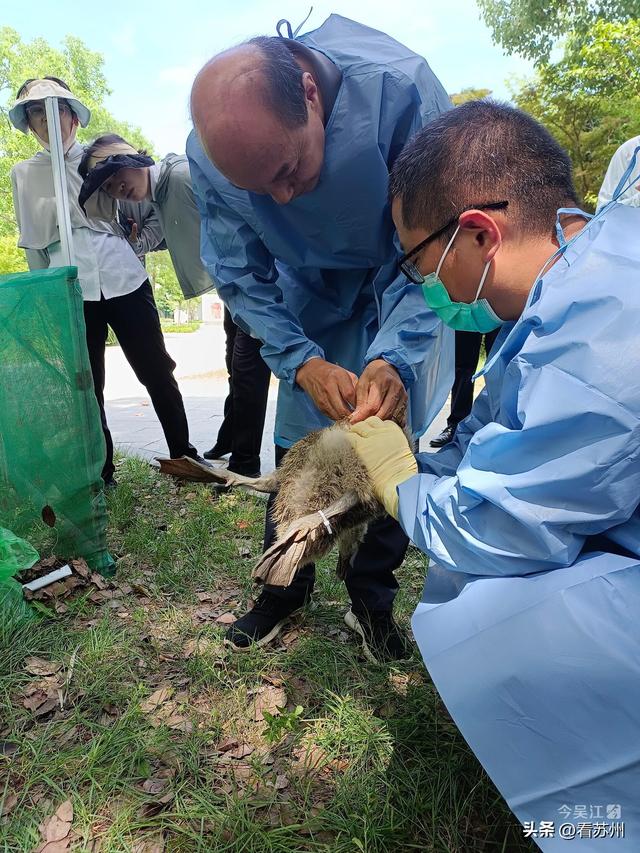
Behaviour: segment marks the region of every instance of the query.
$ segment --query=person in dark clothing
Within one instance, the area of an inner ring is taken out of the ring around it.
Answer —
[[[113,460],[113,443],[104,408],[105,350],[108,326],[112,328],[126,358],[140,383],[146,388],[163,431],[171,458],[186,456],[203,461],[189,441],[188,425],[181,393],[173,373],[176,365],[166,349],[150,282],[147,278],[135,291],[122,296],[107,298],[102,293],[99,301],[83,301],[87,344],[96,397],[98,401],[107,451],[102,476],[107,485],[112,485],[115,468]]]
[[[229,381],[229,391],[224,406],[224,417],[213,448],[204,453],[204,459],[219,460],[230,454],[228,469],[236,473],[252,477],[260,476],[260,452],[264,427],[271,371],[260,355],[261,341],[250,336],[234,323],[230,313],[225,306],[224,311],[224,327],[226,338],[226,351],[225,358]]]
[[[443,446],[452,440],[455,434],[458,424],[468,416],[471,410],[473,401],[474,382],[472,378],[476,372],[483,339],[486,353],[488,355],[500,329],[484,334],[475,332],[455,331],[455,377],[451,392],[451,407],[450,414],[447,420],[447,425],[437,437],[430,441],[430,446],[435,448]]]
[[[197,75],[190,100],[194,129],[187,143],[194,190],[203,221],[201,256],[220,286],[219,291],[236,324],[262,340],[261,354],[280,381],[274,433],[277,457],[312,431],[346,417],[355,422],[375,413],[384,420],[408,400],[412,435],[420,435],[447,395],[453,344],[416,290],[409,287],[397,271],[397,248],[387,198],[389,169],[410,135],[451,105],[425,60],[385,35],[339,16],[331,16],[318,30],[295,38],[261,36],[214,58]],[[412,653],[408,640],[393,618],[392,605],[398,587],[393,574],[403,560],[409,540],[398,528],[390,536],[371,525],[346,577],[352,604],[344,620],[363,642],[363,651],[380,661],[404,659]],[[285,590],[266,584],[254,607],[231,626],[225,639],[237,652],[270,642],[312,591],[312,568]],[[406,360],[408,337],[415,343],[417,327],[420,351]]]

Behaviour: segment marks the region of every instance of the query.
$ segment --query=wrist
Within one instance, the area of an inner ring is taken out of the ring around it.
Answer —
[[[406,481],[410,479],[418,473],[416,464],[415,469],[407,470],[386,482],[380,495],[380,499],[388,514],[397,520],[399,515],[399,503],[398,488]]]
[[[316,361],[321,357],[317,355],[312,355],[302,362],[296,369],[295,378],[297,383],[300,383],[301,380],[304,381],[304,377],[309,371],[305,369],[312,361]]]

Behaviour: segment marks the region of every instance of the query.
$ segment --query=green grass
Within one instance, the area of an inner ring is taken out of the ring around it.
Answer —
[[[134,587],[119,599],[120,607],[96,606],[81,597],[66,615],[17,628],[7,620],[0,627],[0,738],[13,752],[0,758],[0,800],[14,793],[18,801],[0,822],[0,851],[32,851],[40,841],[38,825],[68,798],[73,802],[78,849],[90,851],[90,839],[100,839],[100,853],[149,852],[156,841],[173,853],[236,851],[252,853],[427,851],[504,851],[510,853],[533,850],[448,716],[418,657],[404,666],[373,666],[364,662],[341,620],[347,605],[344,587],[334,576],[330,559],[319,567],[315,603],[296,624],[299,634],[288,644],[234,656],[222,643],[225,628],[208,616],[196,593],[227,599],[221,606],[240,614],[254,591],[250,578],[253,557],[260,550],[264,501],[240,494],[217,495],[204,486],[174,484],[137,459],[120,459],[117,489],[110,496],[110,550],[120,558],[116,582]],[[38,719],[23,705],[24,691],[37,677],[25,672],[24,658],[33,655],[68,665],[75,651],[75,665],[63,709]],[[406,628],[426,571],[422,555],[412,549],[399,573],[398,617]],[[255,690],[284,685],[288,699],[283,718],[254,719]],[[169,686],[181,726],[174,728],[145,709],[144,701],[163,685]],[[233,758],[216,747],[230,738],[248,746],[245,758]],[[145,792],[144,781],[161,778],[166,786],[159,795]],[[33,529],[34,544],[47,552],[47,529]],[[167,803],[157,802],[165,792],[173,796]]]
[[[201,327],[201,321],[193,321],[182,323],[175,323],[172,319],[161,318],[161,324],[163,332],[180,333],[188,333],[196,331]]]
[[[163,333],[191,333],[197,331],[201,325],[201,321],[196,321],[184,323],[174,323],[171,319],[161,318],[161,325]],[[109,326],[106,343],[106,346],[118,346],[119,344],[115,334]]]

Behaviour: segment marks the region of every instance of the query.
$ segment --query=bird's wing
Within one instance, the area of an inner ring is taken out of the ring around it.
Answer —
[[[253,577],[256,581],[278,586],[289,586],[300,568],[328,552],[334,542],[334,532],[331,522],[335,522],[358,503],[357,495],[353,492],[348,492],[330,505],[315,512],[304,516],[292,523],[283,536],[265,551],[253,570]]]
[[[277,492],[277,476],[275,472],[260,478],[251,478],[231,472],[222,467],[205,465],[189,457],[183,456],[176,458],[156,458],[160,465],[160,472],[187,480],[198,482],[205,482],[227,487],[243,487],[261,492]]]

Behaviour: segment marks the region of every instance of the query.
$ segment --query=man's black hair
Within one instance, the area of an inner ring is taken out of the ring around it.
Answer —
[[[308,116],[305,93],[302,81],[303,71],[283,39],[279,37],[257,36],[247,43],[258,48],[264,57],[265,91],[267,105],[286,127],[294,129],[307,124]]]
[[[30,84],[36,80],[40,79],[49,80],[55,82],[68,91],[71,91],[68,85],[61,79],[57,77],[53,76],[45,76],[41,78],[30,78],[25,81],[20,87],[17,93],[16,98],[18,99],[24,94],[26,89]]]
[[[86,178],[89,171],[88,163],[91,157],[95,155],[103,145],[109,145],[115,143],[120,143],[131,144],[126,140],[116,133],[108,133],[96,138],[91,144],[86,147],[78,167],[78,172],[83,179]],[[147,151],[143,149],[138,149],[138,154],[147,154]]]
[[[390,179],[391,199],[400,198],[403,224],[410,229],[417,228],[434,231],[470,206],[505,201],[509,202],[506,214],[517,226],[537,234],[546,233],[553,225],[558,207],[579,204],[573,183],[569,156],[545,128],[530,116],[516,108],[487,99],[468,102],[443,114],[428,124],[408,143],[395,162]],[[453,232],[453,228],[442,236],[445,241]]]

